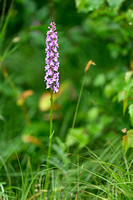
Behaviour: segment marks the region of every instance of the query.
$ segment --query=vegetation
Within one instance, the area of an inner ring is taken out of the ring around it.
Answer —
[[[91,199],[97,200],[101,199],[114,200],[133,200],[133,168],[132,164],[133,142],[133,50],[133,0],[75,0],[75,2],[71,0],[64,1],[58,0],[45,1],[25,0],[1,0],[0,5],[0,122],[0,199],[5,200],[11,199],[26,200],[41,200],[45,199],[54,200],[86,200]],[[60,75],[60,83],[59,92],[53,95],[53,126],[51,154],[48,166],[47,163],[48,149],[49,143],[50,113],[51,102],[50,101],[50,91],[46,90],[46,86],[44,82],[45,52],[45,47],[46,34],[49,25],[52,20],[56,22],[57,27],[59,47]],[[46,173],[50,176],[47,179],[48,183],[45,182]],[[48,185],[47,191],[45,185]]]

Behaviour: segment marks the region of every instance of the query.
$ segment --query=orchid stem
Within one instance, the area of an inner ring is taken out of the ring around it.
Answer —
[[[45,183],[44,190],[48,191],[47,190],[49,185],[49,161],[51,157],[51,147],[52,141],[53,133],[52,129],[53,130],[52,116],[53,108],[53,92],[51,88],[51,102],[50,117],[50,128],[49,137],[49,141],[48,154],[46,162],[46,172]],[[45,198],[47,194],[47,193],[48,192],[44,193],[44,200],[45,200]]]

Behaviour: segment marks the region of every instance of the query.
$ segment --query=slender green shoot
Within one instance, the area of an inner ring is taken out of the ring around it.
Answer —
[[[75,112],[72,125],[72,130],[74,128],[77,115],[77,114],[79,107],[79,106],[81,99],[82,94],[85,81],[86,73],[88,70],[91,64],[94,65],[95,65],[94,61],[93,63],[91,59],[87,64],[85,69],[85,73],[83,79],[80,91],[77,103]]]
[[[53,126],[52,119],[53,105],[53,93],[51,88],[51,102],[50,117],[50,128],[49,137],[49,141],[48,154],[46,162],[46,170],[47,168],[46,173],[45,181],[44,190],[47,190],[49,185],[49,161],[51,157],[51,148],[53,133]],[[45,200],[45,196],[48,194],[46,193],[44,193],[44,198]]]

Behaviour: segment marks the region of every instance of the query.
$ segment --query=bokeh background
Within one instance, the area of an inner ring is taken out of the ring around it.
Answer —
[[[107,140],[113,141],[120,144],[124,133],[121,132],[122,128],[131,129],[133,124],[133,81],[132,77],[133,63],[133,0],[75,0],[50,0],[13,0],[2,1],[0,3],[1,22],[0,20],[0,128],[0,139],[1,177],[3,181],[9,178],[4,172],[3,160],[7,160],[6,165],[10,172],[14,173],[19,171],[18,162],[18,157],[24,171],[28,161],[31,163],[33,170],[37,170],[45,162],[48,148],[49,122],[49,111],[50,107],[49,94],[45,87],[44,79],[45,73],[44,69],[45,65],[45,46],[46,32],[51,21],[55,21],[57,25],[59,47],[60,77],[60,93],[54,96],[55,101],[53,114],[54,128],[55,132],[53,141],[52,154],[56,161],[61,151],[59,147],[66,151],[68,147],[70,152],[77,153],[85,153],[84,144],[96,151],[103,148]],[[74,129],[71,130],[78,97],[83,80],[85,67],[89,60],[93,60],[96,65],[90,67],[87,73]]]

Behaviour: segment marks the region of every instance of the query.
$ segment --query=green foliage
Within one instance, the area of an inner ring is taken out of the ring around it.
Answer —
[[[92,11],[99,8],[102,4],[103,4],[104,0],[92,0],[94,1],[88,0],[75,0],[76,4],[77,7],[80,12],[81,10],[85,12]]]
[[[66,140],[66,144],[69,148],[70,147],[77,144],[79,149],[81,149],[86,145],[88,144],[90,136],[89,138],[89,136],[85,131],[84,129],[80,127],[81,128],[78,128],[70,129],[67,136]]]
[[[79,11],[85,12],[92,11],[98,9],[105,4],[105,1],[103,0],[93,0],[95,1],[87,0],[75,0],[76,4],[76,8],[77,7]],[[112,0],[106,0],[106,3],[108,3],[109,7],[114,8],[112,9],[118,10],[122,4],[125,0],[116,0],[118,1]]]
[[[118,9],[125,0],[116,0],[118,1],[112,0],[107,0],[107,2],[108,2],[110,7]]]
[[[44,74],[45,44],[46,31],[50,21],[56,21],[59,41],[60,61],[60,91],[57,97],[55,96],[53,119],[54,123],[54,138],[52,148],[52,154],[50,162],[50,180],[51,182],[48,194],[50,199],[76,199],[133,199],[132,182],[133,182],[132,159],[132,155],[133,139],[132,135],[133,117],[133,101],[132,97],[133,91],[133,52],[132,48],[133,44],[133,2],[125,0],[83,0],[67,1],[56,0],[49,2],[31,0],[29,1],[15,0],[13,4],[8,1],[3,0],[1,9],[6,1],[4,14],[0,22],[0,133],[0,148],[1,152],[0,161],[0,198],[11,199],[33,199],[38,198],[43,199],[43,192],[46,170],[46,161],[48,145],[49,119],[49,96],[45,89],[45,85],[43,81]],[[74,128],[71,128],[82,81],[84,81],[84,86],[83,88]],[[93,60],[97,65],[89,69],[84,80],[83,79],[85,67],[89,60]],[[128,130],[123,138],[120,130],[125,127]],[[26,95],[28,90],[34,93],[30,96]],[[123,147],[126,154],[123,154]],[[104,144],[108,141],[107,145]]]
[[[118,102],[123,102],[123,114],[125,114],[127,107],[129,108],[129,112],[131,123],[131,125],[133,125],[132,120],[132,103],[131,99],[132,99],[133,86],[132,71],[128,71],[125,73],[125,77],[119,77],[115,80],[112,80],[112,82],[107,84],[105,87],[104,91],[106,96],[110,98],[111,97],[113,97],[113,101],[118,100]]]
[[[128,130],[126,135],[123,136],[122,141],[125,153],[127,153],[128,149],[133,147],[133,130],[131,129],[129,130]]]
[[[131,121],[132,127],[133,125],[133,104],[130,104],[129,109],[129,113]]]

